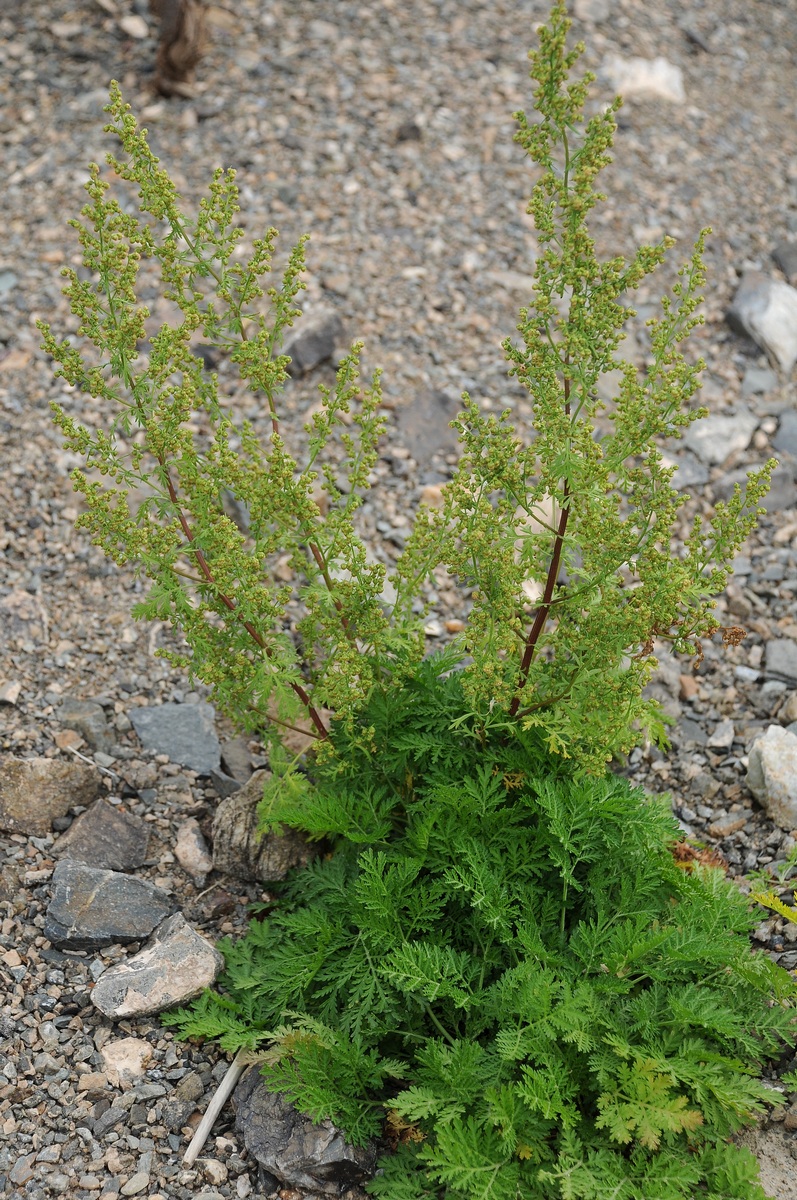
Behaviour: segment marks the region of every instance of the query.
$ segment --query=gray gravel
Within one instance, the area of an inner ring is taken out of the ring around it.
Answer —
[[[378,557],[391,564],[407,536],[412,507],[446,480],[454,454],[445,430],[431,437],[428,414],[448,413],[464,387],[487,409],[511,408],[522,429],[531,410],[506,375],[500,346],[527,295],[537,242],[524,211],[531,176],[512,138],[512,110],[531,103],[524,55],[547,5],[534,0],[386,0],[369,6],[337,0],[246,1],[213,10],[213,45],[200,66],[196,99],[162,101],[149,88],[155,40],[129,37],[119,19],[146,5],[53,0],[0,16],[0,136],[4,165],[0,280],[0,752],[99,764],[108,796],[150,826],[148,857],[135,874],[177,898],[190,923],[212,939],[244,928],[246,902],[262,898],[262,884],[213,876],[203,895],[174,857],[177,828],[193,817],[209,839],[218,797],[204,776],[139,746],[128,715],[137,707],[204,702],[154,651],[170,642],[168,629],[136,625],[128,614],[142,587],[131,571],[117,569],[72,528],[79,507],[67,477],[75,458],[64,451],[47,413],[53,398],[89,424],[107,419],[89,400],[54,383],[33,322],[44,316],[60,334],[76,330],[60,292],[59,267],[75,261],[76,243],[63,221],[82,205],[85,164],[110,148],[100,128],[108,79],[117,77],[187,199],[195,202],[216,163],[238,167],[247,234],[278,225],[283,253],[309,229],[307,307],[337,315],[340,347],[364,337],[366,369],[381,365],[391,426],[360,527]],[[775,827],[746,787],[750,742],[770,725],[794,722],[797,679],[782,669],[797,653],[796,399],[795,381],[778,375],[753,341],[731,330],[724,319],[746,270],[783,282],[797,236],[797,29],[789,6],[714,0],[687,9],[675,0],[577,0],[601,99],[609,100],[609,57],[665,58],[682,72],[684,103],[636,96],[622,109],[615,159],[593,227],[600,252],[630,254],[638,240],[674,234],[684,257],[700,226],[710,224],[706,321],[691,343],[708,364],[702,398],[728,442],[721,460],[715,443],[668,448],[689,497],[685,513],[709,509],[747,469],[777,452],[783,464],[763,523],[737,560],[735,576],[717,607],[724,622],[744,624],[750,635],[735,651],[710,644],[696,676],[686,662],[665,662],[657,685],[676,720],[671,753],[636,751],[627,767],[630,777],[655,791],[668,790],[684,827],[719,848],[735,875],[782,865],[797,832]],[[4,995],[0,1024],[0,1179],[12,1196],[245,1197],[257,1182],[226,1113],[195,1170],[182,1170],[180,1152],[225,1063],[214,1049],[180,1046],[151,1018],[111,1027],[89,1004],[89,989],[104,966],[135,953],[136,945],[75,954],[53,949],[42,933],[54,862],[54,835],[5,834],[0,845],[0,966]],[[136,1086],[124,1090],[110,1083],[101,1050],[127,1036],[147,1042],[153,1053]],[[285,397],[286,429],[293,443],[333,366],[323,361],[290,381]],[[457,628],[466,611],[444,581],[431,596],[430,645]],[[648,347],[644,322],[677,264],[634,300],[639,314],[624,351],[642,364]],[[789,930],[773,919],[760,925],[760,943],[792,969],[797,955]],[[235,387],[228,363],[217,364],[223,388]],[[778,1124],[779,1146],[787,1152],[795,1134]],[[258,426],[264,414],[250,401],[243,412]],[[64,696],[96,707],[62,710]],[[249,768],[263,765],[252,742]],[[797,1195],[779,1183],[778,1200]],[[222,741],[235,731],[217,721]],[[76,810],[56,818],[66,829]]]

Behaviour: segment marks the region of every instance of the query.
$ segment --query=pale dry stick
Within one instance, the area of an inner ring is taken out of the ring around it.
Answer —
[[[241,1049],[231,1062],[200,1123],[184,1155],[183,1164],[186,1168],[192,1167],[200,1153],[221,1110],[237,1084],[245,1068],[252,1060],[251,1053]]]
[[[65,746],[67,750],[85,763],[92,766],[101,773],[109,776],[113,779],[117,781],[122,777],[108,768],[100,766],[92,759],[82,754],[72,746]]]

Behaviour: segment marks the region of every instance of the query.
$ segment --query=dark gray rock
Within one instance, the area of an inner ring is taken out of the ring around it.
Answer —
[[[733,330],[750,337],[765,351],[772,365],[787,373],[791,371],[797,359],[797,290],[779,280],[773,280],[759,271],[751,270],[744,274],[726,319]]]
[[[102,706],[95,701],[82,700],[69,696],[64,696],[62,702],[57,711],[58,720],[62,727],[74,730],[81,734],[92,749],[108,753],[116,737],[108,726]]]
[[[791,409],[783,412],[780,418],[778,432],[773,440],[773,444],[776,450],[787,453],[797,460],[797,410]]]
[[[261,838],[258,833],[259,824],[257,810],[262,798],[266,772],[261,770],[254,773],[246,784],[219,804],[213,821],[213,865],[216,870],[242,880],[256,880],[264,883],[281,881],[292,868],[306,865],[316,852],[296,831],[288,830],[282,835],[268,835]]]
[[[57,866],[53,875],[53,895],[47,910],[43,933],[54,945],[62,949],[87,950],[118,943],[138,941],[146,937],[172,911],[173,906],[167,894],[145,881],[112,871],[94,869],[78,861],[64,860]]]
[[[797,686],[797,642],[785,638],[783,639],[772,639],[766,644],[765,659],[765,667],[767,678],[773,680],[780,680],[792,686]]]
[[[248,747],[248,738],[239,736],[224,742],[221,746],[221,762],[225,772],[234,779],[243,784],[250,778],[253,772],[251,761],[251,752]]]
[[[191,1071],[181,1079],[169,1099],[164,1103],[161,1119],[166,1128],[173,1132],[177,1132],[184,1126],[196,1107],[205,1090],[201,1077],[197,1071]]]
[[[250,1068],[237,1087],[233,1099],[236,1116],[236,1130],[242,1137],[248,1151],[264,1169],[286,1186],[335,1195],[345,1188],[362,1183],[374,1174],[378,1151],[373,1143],[366,1147],[353,1147],[346,1142],[343,1133],[328,1120],[315,1124],[280,1097],[271,1093],[256,1068]]]
[[[220,766],[220,748],[214,725],[215,711],[208,703],[190,704],[166,703],[158,706],[132,709],[128,714],[138,737],[144,747],[156,753],[167,754],[171,761],[190,768],[201,774],[208,774]]]
[[[129,1113],[127,1107],[117,1106],[113,1106],[97,1117],[93,1124],[92,1131],[95,1138],[99,1139],[103,1137],[118,1125],[127,1120]]]
[[[146,859],[150,832],[147,823],[133,814],[124,811],[101,798],[74,821],[53,848],[54,855],[83,862],[92,867],[116,871],[129,871],[143,864]]]
[[[419,467],[427,466],[435,453],[450,453],[456,450],[458,445],[456,430],[450,428],[450,423],[462,410],[462,399],[455,393],[448,391],[437,391],[417,394],[409,404],[397,410],[398,440],[410,453]]]
[[[222,771],[214,770],[210,772],[210,780],[218,796],[222,798],[226,798],[232,795],[239,790],[244,785],[236,779],[226,774]]]
[[[288,370],[291,375],[301,375],[335,356],[336,350],[343,336],[343,325],[340,317],[336,310],[326,307],[321,307],[310,313],[303,314],[296,322],[284,344],[283,353],[292,358]]]
[[[671,731],[670,736],[673,743],[677,746],[683,747],[691,743],[700,746],[704,746],[708,739],[708,734],[699,723],[688,717],[683,717]]]
[[[10,833],[43,836],[50,832],[53,819],[64,816],[73,806],[87,806],[95,800],[102,790],[101,775],[91,767],[76,763],[44,758],[20,759],[8,756],[0,758],[0,829]]]
[[[790,284],[794,285],[797,280],[797,243],[790,241],[782,241],[772,250],[772,257],[774,261],[786,277]]]
[[[115,1019],[153,1014],[189,1001],[212,984],[224,965],[223,957],[207,940],[190,927],[181,913],[176,913],[161,923],[145,947],[128,960],[110,967],[100,976],[91,994],[91,1001],[102,1013]]]

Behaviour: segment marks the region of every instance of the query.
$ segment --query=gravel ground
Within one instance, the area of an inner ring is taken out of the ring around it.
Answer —
[[[209,819],[217,798],[204,779],[141,753],[125,713],[138,705],[188,699],[186,681],[153,655],[169,634],[129,619],[140,582],[108,562],[72,527],[79,508],[67,475],[74,463],[49,421],[48,402],[56,397],[86,424],[104,425],[107,414],[53,380],[33,322],[42,316],[62,335],[77,328],[60,293],[59,267],[77,261],[75,239],[63,222],[81,206],[87,163],[110,148],[102,127],[107,82],[115,76],[188,199],[195,202],[217,163],[238,167],[247,233],[278,225],[283,251],[309,229],[307,306],[335,309],[348,339],[364,338],[366,368],[382,365],[390,428],[361,527],[377,555],[389,563],[399,551],[421,491],[444,483],[453,458],[444,434],[432,436],[431,412],[445,413],[465,387],[488,409],[512,408],[521,428],[531,410],[506,375],[500,345],[527,294],[536,240],[524,210],[531,177],[513,138],[512,110],[531,104],[524,57],[547,7],[538,0],[384,0],[367,6],[332,0],[248,1],[211,9],[213,44],[201,64],[196,98],[163,101],[148,87],[155,41],[130,37],[119,21],[136,6],[54,0],[17,11],[0,5],[0,135],[4,164],[0,284],[0,600],[21,590],[31,597],[27,613],[4,616],[7,641],[0,653],[0,686],[11,687],[0,709],[0,751],[73,760],[58,720],[58,697],[101,698],[116,730],[111,769],[126,781],[126,805],[153,826],[149,859],[140,873],[174,892],[190,921],[212,937],[240,929],[256,888],[228,878],[202,896],[173,859],[175,828],[187,816]],[[713,413],[738,417],[743,405],[757,418],[750,443],[715,462],[672,448],[694,480],[685,514],[712,507],[741,469],[777,454],[785,464],[768,513],[740,557],[720,610],[750,631],[735,651],[711,645],[696,676],[685,663],[665,662],[657,686],[677,722],[670,754],[635,752],[627,769],[653,791],[669,790],[683,824],[719,849],[736,875],[784,862],[797,832],[774,827],[745,787],[746,754],[753,736],[771,722],[795,721],[793,691],[766,673],[768,642],[797,640],[797,517],[786,429],[795,407],[795,384],[772,375],[755,345],[729,331],[724,318],[743,268],[754,264],[776,277],[771,250],[797,232],[797,29],[790,6],[704,0],[687,10],[675,0],[584,0],[577,6],[602,100],[612,95],[606,64],[611,55],[664,57],[683,71],[684,102],[634,97],[621,112],[615,158],[593,228],[601,252],[630,254],[638,240],[674,234],[685,258],[700,226],[710,224],[706,323],[692,343],[708,364],[703,399]],[[2,837],[0,966],[5,984],[0,1125],[7,1141],[0,1169],[13,1196],[247,1196],[258,1184],[224,1116],[196,1170],[184,1171],[179,1158],[198,1111],[173,1130],[164,1117],[175,1085],[195,1072],[204,1097],[225,1066],[213,1049],[180,1046],[151,1019],[113,1027],[89,1005],[88,989],[104,965],[131,952],[118,946],[84,957],[53,950],[42,934],[54,837]],[[101,1121],[117,1094],[103,1071],[102,1045],[126,1034],[151,1043],[152,1060],[136,1090],[124,1092],[125,1119],[108,1130]],[[792,1133],[777,1124],[766,1131],[765,1161],[782,1169],[770,1185],[779,1200],[795,1197]],[[331,366],[290,382],[285,399],[285,426],[295,438]],[[433,641],[464,614],[457,595],[441,584],[428,630]],[[644,325],[662,285],[636,296],[639,319],[624,350],[641,363],[647,352]],[[759,940],[793,970],[797,948],[775,921],[762,923]],[[220,363],[221,384],[233,388],[232,374]],[[256,424],[263,419],[256,405],[244,411]]]

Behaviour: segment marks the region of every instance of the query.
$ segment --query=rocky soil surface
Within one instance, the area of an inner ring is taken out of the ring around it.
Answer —
[[[0,834],[0,1132],[0,1186],[19,1197],[244,1198],[292,1185],[259,1171],[225,1108],[198,1162],[186,1168],[181,1155],[228,1064],[215,1049],[177,1044],[146,1004],[190,953],[192,979],[214,970],[213,941],[244,928],[247,904],[262,898],[272,867],[251,857],[236,871],[214,815],[263,762],[260,745],[239,739],[155,652],[170,634],[129,618],[142,584],[131,571],[110,565],[72,526],[80,508],[67,476],[77,459],[64,450],[47,412],[53,398],[88,425],[104,426],[109,414],[53,378],[34,323],[44,317],[60,335],[77,331],[60,291],[59,268],[79,261],[75,236],[64,224],[82,204],[86,164],[111,148],[102,127],[108,80],[116,77],[189,202],[196,203],[214,166],[236,165],[249,237],[277,224],[284,252],[309,229],[308,328],[293,353],[301,368],[285,391],[285,424],[293,440],[332,370],[330,354],[363,337],[366,367],[383,366],[389,428],[361,525],[375,555],[390,564],[405,541],[416,503],[433,503],[455,460],[449,421],[465,388],[489,411],[510,408],[522,429],[531,415],[524,393],[507,378],[500,344],[528,297],[537,242],[524,209],[531,176],[513,137],[512,111],[531,104],[525,55],[547,6],[539,0],[273,0],[210,8],[212,39],[193,99],[160,100],[149,87],[155,44],[145,5],[104,0],[53,0],[0,13],[0,137],[4,167],[0,253]],[[797,30],[790,5],[751,5],[745,0],[574,0],[601,101],[625,89],[615,156],[592,227],[602,253],[631,253],[638,241],[675,235],[684,259],[700,227],[711,224],[704,324],[691,345],[707,362],[702,398],[712,416],[666,452],[678,464],[686,516],[711,509],[749,469],[774,455],[781,461],[760,527],[739,556],[718,610],[726,624],[744,624],[749,636],[734,650],[709,643],[698,671],[664,654],[655,689],[675,721],[671,752],[636,751],[626,770],[652,791],[668,790],[685,829],[719,851],[736,877],[767,871],[787,901],[797,826],[797,392],[792,374],[797,349]],[[797,1198],[797,1096],[786,1093],[771,1125],[756,1136],[765,1184],[779,1200]],[[458,628],[466,609],[441,578],[427,629],[431,646]],[[797,927],[762,918],[758,942],[791,971],[797,968]],[[659,280],[634,298],[639,314],[623,352],[642,365],[649,350],[645,326],[664,284]],[[222,385],[256,427],[264,421],[259,404],[237,395],[229,363],[217,363]],[[142,1002],[124,969],[147,979]],[[153,947],[171,946],[152,973]],[[103,1011],[91,1000],[102,979]]]

